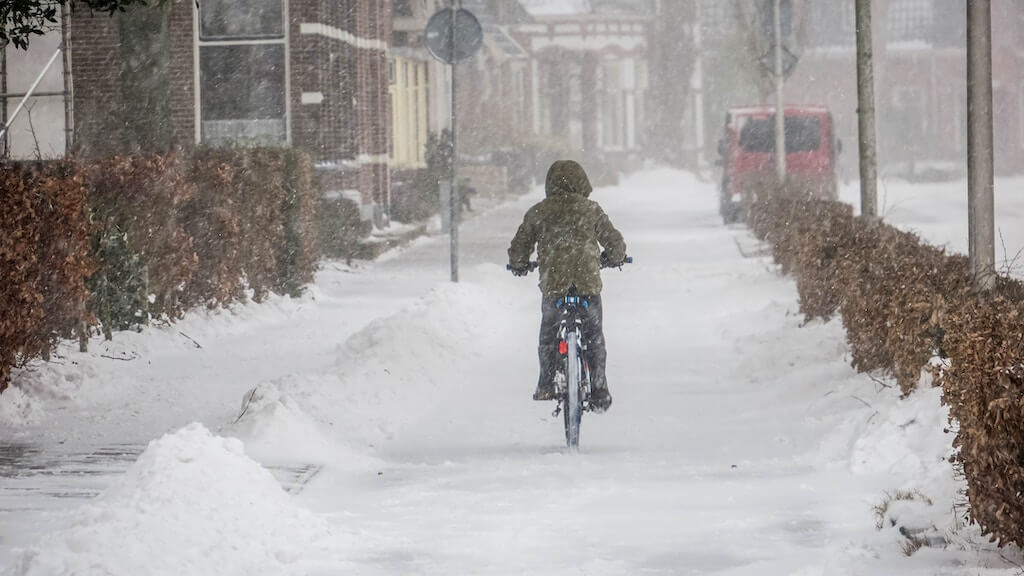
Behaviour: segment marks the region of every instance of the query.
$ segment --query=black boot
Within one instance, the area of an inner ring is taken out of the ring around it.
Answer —
[[[555,367],[557,364],[557,355],[549,353],[551,352],[545,348],[539,349],[541,368],[536,389],[533,395],[533,400],[541,401],[557,399],[557,390],[555,382],[556,372]]]
[[[553,400],[557,398],[557,391],[553,381],[546,385],[538,384],[538,385],[533,395],[533,400],[540,401]]]
[[[545,297],[542,301],[542,319],[539,335],[538,354],[540,373],[536,390],[533,395],[533,399],[540,401],[557,399],[557,391],[555,383],[557,368],[560,362],[557,334],[558,330],[558,309],[556,305],[557,298]]]
[[[592,411],[596,413],[602,413],[608,410],[612,403],[612,397],[607,387],[602,387],[600,388],[594,388],[591,393],[589,405]]]

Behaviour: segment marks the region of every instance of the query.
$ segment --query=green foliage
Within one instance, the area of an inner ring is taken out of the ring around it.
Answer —
[[[425,219],[438,212],[440,206],[439,189],[440,182],[450,182],[452,171],[453,145],[450,130],[444,129],[440,134],[428,132],[424,154],[427,168],[418,170],[410,170],[396,174],[395,179],[392,183],[392,195],[391,214],[393,219],[400,222],[412,222]]]
[[[120,228],[113,220],[108,220],[101,231],[95,233],[92,242],[93,257],[100,263],[100,269],[86,280],[86,287],[91,295],[87,307],[99,323],[106,339],[111,340],[113,331],[139,328],[149,322],[147,295],[147,267],[131,249],[128,240],[128,233]]]
[[[11,44],[20,49],[27,49],[32,36],[38,36],[57,27],[62,6],[69,6],[71,10],[76,10],[81,4],[93,11],[102,12],[112,15],[134,5],[147,5],[149,0],[69,0],[60,2],[51,0],[5,0],[0,3],[0,46]],[[167,0],[156,0],[161,4]]]
[[[320,249],[315,233],[316,211],[316,200],[321,194],[311,194],[310,190],[319,190],[313,185],[310,162],[307,157],[301,156],[289,148],[285,153],[284,186],[282,201],[283,239],[278,248],[277,260],[279,280],[275,288],[277,292],[294,297],[300,296],[304,289],[304,285],[312,280],[312,274]]]
[[[443,129],[439,135],[429,132],[426,143],[425,158],[427,165],[428,177],[434,184],[433,190],[437,190],[437,182],[451,179],[453,156],[453,144],[451,132],[447,129]]]
[[[321,197],[317,207],[317,229],[320,248],[325,257],[344,259],[348,261],[355,257],[358,241],[369,234],[371,225],[369,221],[363,221],[360,217],[358,207],[355,202],[344,198],[325,198]]]

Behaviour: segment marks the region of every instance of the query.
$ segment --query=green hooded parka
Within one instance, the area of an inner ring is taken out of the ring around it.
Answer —
[[[610,262],[622,262],[626,255],[626,245],[622,236],[597,202],[588,199],[592,188],[584,169],[575,161],[561,160],[553,163],[547,174],[545,185],[546,198],[528,210],[508,250],[509,262],[513,268],[525,268],[536,245],[540,275],[539,287],[545,296],[563,296],[573,284],[581,295],[596,295],[601,293],[600,256],[603,247]]]

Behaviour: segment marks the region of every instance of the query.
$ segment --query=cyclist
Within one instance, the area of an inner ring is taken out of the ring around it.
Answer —
[[[587,199],[593,189],[584,170],[576,161],[562,160],[553,163],[547,173],[545,185],[546,198],[528,210],[508,250],[509,266],[513,274],[524,277],[529,270],[530,256],[536,246],[540,276],[539,286],[542,293],[542,317],[538,348],[540,375],[533,400],[548,400],[557,398],[554,379],[558,362],[557,337],[559,318],[557,302],[573,288],[589,303],[583,310],[583,329],[588,338],[584,358],[590,369],[592,391],[590,401],[591,407],[598,412],[606,411],[612,402],[605,374],[606,351],[602,325],[601,288],[600,267],[621,265],[626,257],[626,246],[623,237],[597,202]]]

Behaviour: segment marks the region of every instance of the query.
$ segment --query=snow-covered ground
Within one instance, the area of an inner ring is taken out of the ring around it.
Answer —
[[[524,211],[540,193],[479,213],[462,228],[461,283],[448,283],[447,237],[433,237],[354,268],[328,262],[307,295],[218,313],[195,313],[176,325],[94,342],[88,355],[65,349],[57,362],[19,374],[19,386],[0,396],[0,421],[8,443],[0,448],[0,561],[15,575],[72,574],[726,574],[735,575],[1014,574],[1014,565],[981,545],[975,529],[959,527],[958,483],[947,460],[952,448],[939,390],[925,387],[901,402],[896,389],[850,370],[840,322],[802,324],[793,281],[780,275],[743,228],[721,226],[714,185],[671,170],[643,172],[594,194],[626,237],[635,265],[605,273],[604,307],[613,407],[606,415],[584,417],[580,454],[567,454],[552,404],[533,403],[539,297],[534,278],[513,278],[504,271],[506,246]],[[890,186],[889,219],[956,248],[957,225],[945,224],[959,208],[952,183],[930,196],[922,187]],[[901,529],[917,530],[932,544],[907,557]],[[55,474],[34,474],[41,461]]]

